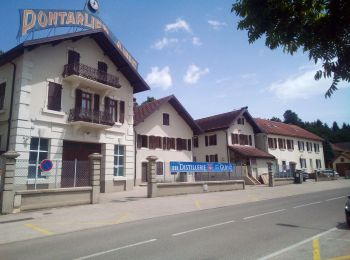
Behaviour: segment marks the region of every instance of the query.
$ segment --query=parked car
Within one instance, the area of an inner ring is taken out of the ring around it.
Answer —
[[[347,225],[350,227],[350,196],[348,196],[348,199],[345,205],[345,217]]]
[[[309,175],[306,171],[302,170],[296,170],[296,172],[302,175],[303,181],[304,183],[308,178],[309,180]]]
[[[323,169],[325,170],[320,170],[317,172],[318,176],[328,177],[332,177],[337,178],[339,177],[339,173],[332,169]]]

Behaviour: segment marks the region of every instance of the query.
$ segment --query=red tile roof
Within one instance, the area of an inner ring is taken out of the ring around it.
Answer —
[[[243,114],[244,114],[246,118],[253,127],[256,132],[260,132],[258,128],[258,127],[249,113],[247,109],[249,109],[247,107],[243,107],[240,109],[231,111],[231,112],[224,113],[211,116],[195,120],[198,125],[206,132],[221,130],[229,128],[236,118]]]
[[[332,146],[333,150],[340,151],[350,151],[350,142],[343,142],[339,143],[336,143],[332,144]]]
[[[295,125],[282,123],[264,119],[256,118],[254,120],[262,131],[263,132],[267,134],[272,134],[285,136],[296,137],[314,140],[318,141],[322,141],[324,140],[320,137],[302,128]]]
[[[170,95],[170,96],[163,97],[163,98],[152,101],[136,107],[134,107],[134,124],[135,126],[142,122],[149,116],[159,109],[162,105],[166,103],[170,103],[178,113],[185,121],[191,128],[195,134],[198,134],[202,132],[201,128],[200,128],[190,115],[174,95]]]
[[[251,146],[232,145],[230,146],[228,146],[230,150],[239,154],[246,157],[255,158],[262,158],[271,159],[275,159],[275,156],[272,155],[264,151],[263,151]]]

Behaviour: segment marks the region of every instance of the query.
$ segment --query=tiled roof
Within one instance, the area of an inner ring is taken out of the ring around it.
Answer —
[[[336,143],[332,144],[332,146],[333,150],[342,151],[350,151],[350,142],[343,142],[339,143]]]
[[[225,129],[229,128],[236,118],[243,114],[245,115],[245,116],[256,132],[260,132],[258,128],[258,127],[249,113],[247,109],[247,107],[243,107],[243,108],[229,112],[215,115],[195,120],[198,125],[203,129],[203,131],[207,132]]]
[[[185,109],[174,95],[170,95],[163,98],[152,101],[136,107],[134,107],[134,124],[135,126],[142,122],[149,116],[159,109],[162,105],[166,103],[170,103],[178,113],[185,121],[191,128],[194,132],[196,134],[198,134],[202,132],[201,128],[199,127],[190,115]]]
[[[282,123],[264,119],[256,118],[254,120],[262,131],[263,132],[267,134],[272,134],[285,136],[296,137],[314,140],[318,141],[322,141],[324,140],[320,137],[302,128],[295,125]]]
[[[257,158],[275,159],[275,156],[272,155],[264,151],[263,151],[251,146],[232,145],[227,147],[231,150],[238,153],[239,154],[246,157]]]

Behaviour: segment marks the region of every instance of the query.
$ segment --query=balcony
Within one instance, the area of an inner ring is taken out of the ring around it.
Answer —
[[[106,111],[94,111],[79,109],[71,109],[69,114],[68,121],[69,122],[76,125],[83,125],[91,127],[104,128],[108,128],[114,125],[115,123],[114,119],[112,114]]]
[[[120,88],[121,86],[119,82],[119,78],[113,75],[109,74],[105,72],[88,66],[80,63],[76,63],[74,64],[67,64],[64,66],[64,70],[62,75],[66,80],[75,81],[79,83],[83,83],[92,87],[96,86],[96,87],[104,89],[116,88]]]

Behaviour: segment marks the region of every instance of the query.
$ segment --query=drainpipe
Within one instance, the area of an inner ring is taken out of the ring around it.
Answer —
[[[134,188],[136,185],[136,168],[137,164],[136,160],[137,156],[137,135],[134,127]]]
[[[228,144],[228,135],[227,131],[228,130],[224,131],[226,136],[226,143],[227,157],[227,162],[230,163],[229,151]]]
[[[16,69],[16,64],[14,62],[10,62],[13,66],[12,84],[11,96],[10,103],[10,107],[8,121],[7,141],[6,146],[6,151],[10,150],[9,149],[10,133],[12,117],[13,104],[14,94],[15,87]]]

